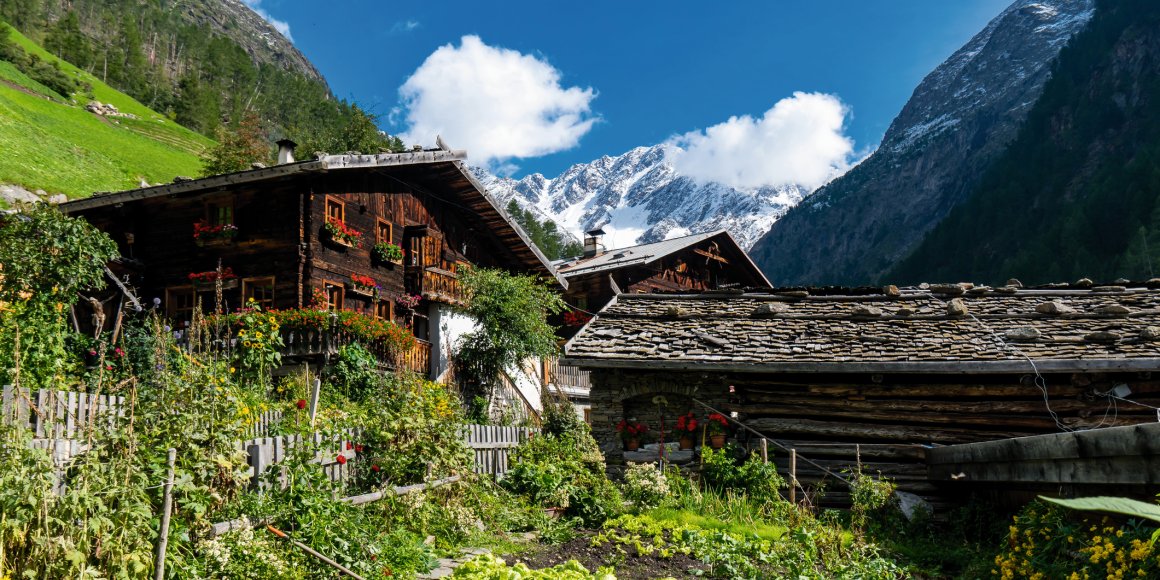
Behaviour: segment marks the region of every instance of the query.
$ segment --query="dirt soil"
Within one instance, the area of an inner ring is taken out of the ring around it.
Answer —
[[[679,578],[689,576],[688,570],[702,570],[707,576],[708,566],[698,560],[683,554],[677,554],[665,560],[654,555],[640,556],[631,545],[623,547],[624,553],[620,553],[614,546],[606,544],[599,547],[592,547],[590,542],[594,532],[589,531],[570,541],[559,545],[541,545],[520,554],[503,558],[510,564],[522,562],[534,570],[558,565],[572,559],[579,561],[584,567],[593,572],[602,566],[614,566],[616,578],[623,580],[647,580],[670,577]]]

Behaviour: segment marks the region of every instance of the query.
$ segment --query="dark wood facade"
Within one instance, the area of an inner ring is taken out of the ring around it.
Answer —
[[[186,319],[196,303],[207,312],[214,308],[216,286],[191,284],[189,274],[228,268],[237,277],[223,283],[222,308],[231,312],[253,298],[267,308],[286,309],[324,303],[328,308],[350,310],[412,327],[418,339],[430,338],[425,316],[430,303],[458,304],[462,301],[456,272],[465,266],[476,265],[552,275],[552,269],[449,152],[424,152],[428,155],[341,156],[95,197],[63,205],[64,212],[83,217],[115,239],[122,254],[137,265],[137,275],[130,279],[146,306],[156,298],[164,310],[177,320]],[[193,237],[195,222],[213,226],[230,224],[238,229],[233,239],[200,242]],[[332,238],[324,227],[330,217],[362,236],[357,247]],[[397,263],[375,259],[371,248],[378,242],[389,242],[403,248],[406,256]],[[353,283],[352,276],[369,277],[380,289],[368,293]],[[416,308],[404,308],[395,299],[418,294],[423,300]]]
[[[578,310],[596,312],[619,293],[638,294],[711,291],[724,289],[769,288],[770,284],[744,251],[726,231],[703,233],[661,242],[611,250],[569,261],[558,266],[560,272],[569,282],[564,301]],[[565,337],[573,334],[564,329]]]
[[[646,421],[654,432],[688,410],[703,418],[711,408],[731,414],[758,434],[735,428],[736,442],[755,449],[762,435],[770,439],[772,458],[788,476],[788,448],[798,452],[797,476],[808,487],[828,480],[824,503],[842,505],[849,496],[838,480],[860,464],[864,472],[889,477],[903,490],[923,496],[940,509],[969,491],[992,493],[1101,493],[1147,495],[1160,491],[1157,482],[1140,480],[1140,486],[1108,485],[1124,478],[1089,479],[1099,490],[1074,477],[1066,490],[1054,481],[998,481],[966,466],[953,473],[930,469],[930,451],[948,446],[1063,432],[1154,423],[1160,398],[1160,291],[1151,287],[1095,286],[1079,287],[977,289],[951,285],[914,289],[800,289],[740,295],[621,295],[568,344],[566,363],[591,371],[593,432],[612,462],[622,456],[613,426],[622,419]],[[665,396],[667,408],[657,406],[657,395]],[[1056,473],[1064,466],[1043,464]],[[1132,463],[1127,459],[1106,468]],[[1086,450],[1097,456],[1107,450]]]

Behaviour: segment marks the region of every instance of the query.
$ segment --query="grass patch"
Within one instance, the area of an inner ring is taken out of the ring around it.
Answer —
[[[64,71],[92,85],[92,97],[139,118],[103,118],[85,111],[86,95],[73,95],[74,102],[61,102],[54,92],[24,75],[9,63],[0,62],[0,92],[0,152],[0,183],[14,183],[29,189],[43,189],[51,193],[63,193],[72,198],[85,197],[96,191],[114,191],[137,187],[142,179],[152,183],[167,183],[178,175],[198,175],[201,167],[200,154],[214,144],[212,140],[179,125],[72,65],[53,56],[13,29],[10,37],[27,52],[59,63]],[[6,83],[14,84],[28,91],[15,88]]]
[[[727,521],[686,510],[681,510],[669,508],[659,508],[648,511],[643,514],[657,520],[689,525],[703,529],[726,532],[742,536],[756,536],[764,540],[773,541],[781,539],[788,531],[786,527],[774,525],[758,521],[741,522]]]

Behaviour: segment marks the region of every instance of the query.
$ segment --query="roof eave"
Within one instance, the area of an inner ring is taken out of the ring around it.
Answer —
[[[823,373],[957,374],[1033,373],[1037,371],[1055,373],[1104,371],[1160,371],[1160,357],[1121,358],[1115,359],[1098,358],[1088,359],[1036,359],[1033,366],[1024,359],[985,361],[966,360],[960,361],[828,361],[824,362],[800,361],[762,363],[720,362],[693,360],[605,359],[567,356],[560,360],[561,364],[592,369],[632,369],[678,371],[704,371],[709,370],[742,373]]]

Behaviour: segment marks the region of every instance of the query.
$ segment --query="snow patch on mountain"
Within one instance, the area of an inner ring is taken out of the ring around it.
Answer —
[[[580,238],[585,231],[602,228],[605,232],[604,244],[611,249],[721,229],[728,230],[743,248],[749,248],[777,219],[809,193],[806,188],[796,185],[774,187],[736,188],[714,182],[702,183],[677,173],[666,156],[667,144],[635,148],[619,156],[605,156],[588,163],[574,165],[553,179],[537,173],[518,179],[495,176],[480,168],[472,168],[476,175],[489,191],[506,205],[512,199],[537,215],[552,219],[563,229]]]

